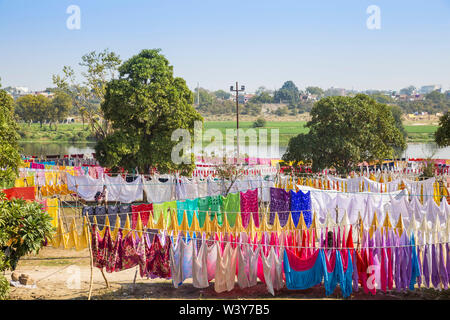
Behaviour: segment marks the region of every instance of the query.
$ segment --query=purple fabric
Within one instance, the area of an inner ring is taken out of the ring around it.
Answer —
[[[399,290],[403,290],[407,288],[409,284],[408,273],[408,265],[407,252],[407,248],[405,247],[400,247],[399,250],[401,258],[400,261],[401,261],[400,268],[400,281]],[[405,246],[406,244],[405,237],[405,233],[403,233],[400,239],[400,246]]]
[[[438,262],[437,257],[435,244],[432,244],[432,265],[431,280],[434,287],[436,290],[439,286],[440,280],[438,266]]]
[[[381,270],[382,270],[380,274],[381,276],[381,288],[385,293],[388,286],[388,261],[386,245],[387,240],[386,237],[382,236],[382,238],[381,247],[384,249],[378,249],[381,251],[380,256],[381,266]]]
[[[429,245],[425,245],[424,251],[423,266],[423,273],[424,283],[427,289],[428,287],[429,289],[430,275],[430,274],[428,262],[429,249]]]
[[[396,291],[400,291],[401,283],[400,271],[401,263],[401,258],[400,254],[399,241],[398,237],[396,237],[393,239],[395,243],[394,246],[396,246],[392,249],[394,249],[395,262],[394,279],[395,283]]]
[[[358,292],[359,289],[358,280],[359,282],[358,273],[356,254],[356,250],[352,250],[353,252],[352,260],[353,268],[352,281],[353,279],[353,291]]]
[[[280,224],[283,227],[287,222],[289,217],[290,205],[290,194],[283,189],[279,188],[274,188],[270,187],[270,211],[269,224],[273,224],[275,219],[275,213],[278,213]]]
[[[407,268],[406,267],[406,272],[404,280],[404,288],[406,291],[409,287],[411,281],[412,271],[412,252],[413,248],[411,246],[407,246],[403,248],[405,256]],[[405,245],[411,245],[411,243],[410,239],[405,240]]]
[[[450,282],[450,248],[448,243],[446,244],[447,256],[447,261],[446,265],[447,269],[447,273],[449,282]]]
[[[417,246],[417,254],[419,266],[419,270],[423,270],[422,267],[421,257],[421,253],[420,246]],[[417,278],[417,284],[420,289],[422,281],[422,277],[420,274]],[[421,273],[422,275],[422,272]]]
[[[439,244],[439,249],[440,253],[439,258],[439,272],[440,278],[445,290],[449,289],[448,288],[448,275],[445,264],[444,263],[444,259],[443,252],[444,248],[442,244],[443,243]]]

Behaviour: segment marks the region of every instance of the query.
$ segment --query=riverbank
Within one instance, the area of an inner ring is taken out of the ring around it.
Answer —
[[[54,142],[93,143],[95,140],[87,124],[75,123],[73,124],[62,124],[58,125],[57,130],[46,125],[41,126],[38,124],[21,124],[19,133],[21,137],[21,142]],[[301,133],[307,133],[308,129],[305,126],[307,121],[299,120],[297,121],[267,121],[263,128],[255,128],[258,137],[261,129],[267,130],[267,137],[268,143],[271,143],[271,131],[277,129],[279,133],[279,146],[287,146],[290,139]],[[434,133],[437,129],[437,125],[426,123],[414,123],[408,122],[404,126],[408,135],[407,140],[408,143],[428,143],[434,141]],[[225,139],[226,129],[235,129],[236,125],[235,121],[227,121],[223,120],[215,121],[210,121],[206,120],[204,123],[204,130],[212,129],[216,129],[220,131]],[[245,130],[253,128],[253,121],[239,121],[240,128]],[[210,142],[205,139],[204,142]]]

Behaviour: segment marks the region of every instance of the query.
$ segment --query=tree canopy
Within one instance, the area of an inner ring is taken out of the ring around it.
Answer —
[[[435,140],[436,144],[440,147],[443,147],[450,146],[450,112],[448,111],[441,117],[440,118],[439,122],[439,126],[435,134]]]
[[[274,102],[278,103],[281,102],[285,102],[291,105],[295,105],[299,102],[300,98],[300,92],[296,85],[295,85],[293,81],[286,81],[281,88],[274,93]]]
[[[20,118],[26,122],[35,121],[39,122],[42,125],[45,121],[50,121],[53,115],[52,114],[50,104],[51,106],[51,100],[45,96],[41,95],[30,95],[32,94],[19,97],[16,101],[16,113]]]
[[[310,86],[306,88],[306,92],[307,92],[312,95],[317,95],[319,97],[323,96],[324,92],[324,90],[319,87]]]
[[[131,171],[136,168],[141,172],[147,172],[150,168],[155,167],[161,172],[166,172],[170,170],[180,170],[191,173],[195,164],[174,164],[171,159],[171,151],[178,142],[170,140],[173,131],[180,128],[187,129],[193,138],[194,122],[203,120],[202,116],[193,108],[193,94],[188,88],[184,79],[173,76],[173,68],[165,57],[160,53],[160,49],[146,49],[123,63],[119,68],[119,78],[110,80],[106,87],[105,99],[101,106],[104,117],[112,124],[112,132],[98,142],[95,148],[97,158],[102,166],[113,168],[121,167]]]
[[[54,123],[56,128],[56,122],[64,120],[69,114],[72,108],[72,99],[69,94],[62,91],[56,91],[55,95],[52,99],[50,103],[50,120]]]
[[[291,139],[282,160],[289,161],[302,161],[311,163],[314,171],[328,168],[334,168],[339,172],[349,172],[363,161],[371,161],[394,157],[394,148],[404,149],[406,146],[404,137],[397,126],[390,107],[384,104],[377,103],[374,99],[362,94],[358,94],[354,97],[345,97],[337,96],[324,98],[315,103],[311,111],[311,119],[306,125],[309,129],[308,134],[301,134]]]
[[[0,172],[0,184],[6,186],[12,182],[13,182],[18,173],[18,168],[21,163],[21,158],[19,152],[19,148],[18,141],[19,137],[17,132],[18,128],[14,115],[14,101],[5,90],[0,90],[0,168],[4,168]]]

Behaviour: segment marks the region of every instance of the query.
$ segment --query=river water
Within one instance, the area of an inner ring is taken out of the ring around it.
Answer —
[[[22,153],[26,155],[34,155],[38,156],[47,155],[83,154],[95,153],[94,149],[95,143],[59,143],[23,142],[19,145],[23,148]],[[425,158],[431,156],[437,159],[450,159],[450,147],[442,148],[433,150],[432,144],[422,143],[409,143],[402,157],[415,158]],[[240,150],[240,154],[247,153],[250,157],[273,158],[280,158],[286,152],[286,147],[272,148],[262,149],[255,145],[249,145],[244,150]]]

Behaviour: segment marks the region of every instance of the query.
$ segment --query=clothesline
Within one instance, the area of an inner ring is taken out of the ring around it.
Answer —
[[[279,248],[317,249],[328,249],[332,250],[349,249],[358,249],[354,247],[341,247],[307,246],[296,246],[274,245],[266,244],[264,245],[260,244],[264,246]],[[365,249],[372,249],[395,248],[418,247],[423,247],[428,245],[439,244],[445,244],[450,243],[449,241],[444,241],[442,242],[436,242],[424,244],[405,245],[387,246],[379,246],[381,247],[373,246],[367,246],[359,245],[358,248]],[[221,243],[240,244],[259,245],[254,243],[244,243],[236,241],[230,241],[218,239],[205,239],[206,241],[217,242]],[[159,235],[162,233],[161,230],[157,232],[153,231],[138,230],[130,228],[119,228],[123,230],[133,231],[137,233],[141,232],[147,234]],[[187,239],[187,236],[179,236],[170,235],[169,237],[176,239],[180,238]],[[96,225],[106,227],[107,225],[97,223]],[[192,231],[186,230],[179,230],[179,232],[190,232]],[[265,231],[273,233],[275,231]],[[353,241],[354,245],[358,241]],[[166,229],[162,232],[168,232]],[[195,239],[191,237],[191,241]],[[220,233],[219,231],[214,233]],[[196,239],[200,240],[200,238],[196,238]],[[327,241],[326,237],[324,240]],[[285,232],[284,230],[280,232]]]
[[[365,191],[357,192],[344,191],[323,189],[313,189],[305,192],[301,191],[305,194],[311,191],[312,192],[336,193],[341,194],[355,194],[362,195],[367,194],[365,195],[390,196],[395,197],[402,196],[421,197],[419,196],[428,197],[432,197],[436,195],[431,194],[410,194],[412,193],[403,194],[400,192],[396,194],[396,192],[402,190],[398,190],[390,192],[369,192]],[[244,193],[249,190],[264,189],[269,189],[275,187],[267,186],[262,186],[255,188],[251,189],[247,189],[246,191],[237,191]],[[104,186],[103,184],[101,185],[77,185],[80,186]],[[108,184],[105,186],[120,185],[125,185],[123,184]],[[190,199],[174,200],[172,201],[193,200],[195,199]],[[307,187],[309,186],[298,185],[301,187]],[[236,193],[238,192],[231,192],[228,194]],[[281,189],[285,190],[285,188],[276,188]],[[438,196],[444,196],[443,194]],[[204,198],[203,196],[198,198]],[[165,203],[163,202],[157,202],[160,203]],[[290,190],[295,191],[293,189]]]
[[[324,226],[325,222],[320,224],[323,226],[317,226],[313,227],[312,225],[308,228],[307,226],[305,230],[312,231],[310,230],[321,231],[331,229],[335,229],[337,228],[351,226],[356,228],[361,226],[361,222],[358,221],[353,223],[335,223],[331,226]],[[83,219],[83,226],[85,217],[89,219],[89,216],[95,217],[98,216],[110,216],[106,214],[107,215],[77,215],[63,216],[67,218],[71,218],[76,220]],[[291,231],[304,230],[302,229],[296,229],[289,230],[282,230],[279,232],[287,232]],[[254,230],[260,232],[268,232],[273,233],[279,231],[262,231]],[[375,227],[380,229],[384,228],[388,228],[382,225]],[[114,227],[114,231],[116,226],[108,225],[110,228]],[[105,224],[99,224],[97,221],[97,225],[106,226]],[[400,229],[392,226],[389,228],[395,229]],[[152,229],[145,226],[142,228]],[[374,227],[372,224],[368,229]],[[123,227],[118,227],[118,229],[123,229]],[[144,211],[142,211],[135,213],[140,213]],[[184,231],[190,231],[188,230],[181,230]],[[193,231],[196,232],[201,232],[199,231]],[[122,215],[118,213],[117,215]],[[260,227],[255,227],[258,228]]]

